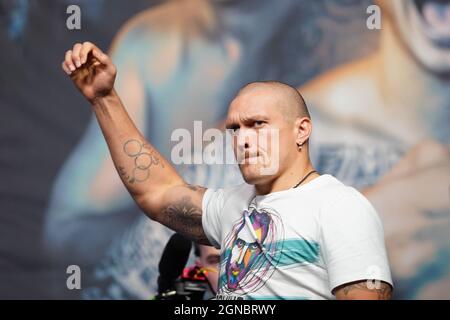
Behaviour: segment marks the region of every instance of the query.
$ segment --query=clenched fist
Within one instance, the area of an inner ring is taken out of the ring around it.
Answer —
[[[66,52],[64,62],[62,63],[62,67],[66,73],[70,76],[72,80],[84,96],[92,103],[97,99],[107,96],[113,90],[116,73],[116,68],[109,57],[105,54],[96,46],[92,43],[88,42],[84,42],[83,44],[78,43],[74,45],[73,49]]]

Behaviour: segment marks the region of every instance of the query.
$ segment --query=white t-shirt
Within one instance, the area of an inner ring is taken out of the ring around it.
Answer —
[[[216,190],[208,189],[204,196],[202,204],[203,215],[202,222],[205,233],[212,244],[221,250],[221,260],[218,299],[333,299],[332,290],[340,285],[355,281],[368,279],[379,280],[392,284],[384,240],[382,224],[375,210],[365,197],[353,188],[346,186],[331,175],[323,175],[297,188],[255,197],[255,186],[245,184],[234,187]],[[374,286],[380,283],[372,281],[367,285]]]

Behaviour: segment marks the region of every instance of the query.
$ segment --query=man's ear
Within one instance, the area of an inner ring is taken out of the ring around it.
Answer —
[[[310,136],[312,131],[312,123],[310,118],[306,117],[300,117],[302,118],[297,118],[295,121],[296,141],[297,145],[302,145],[308,142]]]

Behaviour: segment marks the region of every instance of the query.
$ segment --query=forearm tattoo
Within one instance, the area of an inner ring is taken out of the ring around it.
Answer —
[[[134,163],[134,167],[128,174],[123,166],[118,166],[118,171],[121,177],[130,184],[147,181],[150,176],[150,171],[151,167],[156,166],[160,166],[164,169],[164,165],[153,149],[149,144],[140,142],[140,140],[132,139],[125,142],[123,146],[123,152],[129,157],[133,159]]]
[[[377,295],[377,299],[380,300],[387,300],[391,299],[391,295],[392,291],[390,286],[386,283],[382,282],[380,282],[380,286],[377,288],[370,288],[367,283],[367,281],[361,281],[363,282],[359,282],[347,285],[342,289],[343,294],[347,297],[349,297],[357,291],[362,291]]]
[[[162,210],[162,223],[179,233],[200,243],[208,244],[208,241],[203,231],[202,222],[202,210],[192,202],[190,196],[184,196],[177,202],[171,204]],[[195,187],[199,190],[202,189],[199,187]]]

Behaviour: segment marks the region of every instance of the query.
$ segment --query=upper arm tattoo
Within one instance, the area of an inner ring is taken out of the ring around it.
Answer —
[[[163,208],[161,218],[161,222],[177,232],[202,244],[209,244],[209,241],[204,233],[202,223],[202,208],[194,203],[192,200],[192,195],[187,194]],[[203,194],[206,189],[201,187],[188,185],[186,187],[190,190]]]
[[[387,300],[391,299],[392,289],[390,285],[384,282],[380,282],[379,286],[372,288],[369,287],[367,281],[360,281],[354,283],[346,284],[335,290],[335,292],[339,291],[342,298],[347,299],[358,298],[358,295],[365,296],[368,294],[375,296],[377,300]]]

